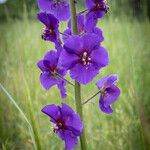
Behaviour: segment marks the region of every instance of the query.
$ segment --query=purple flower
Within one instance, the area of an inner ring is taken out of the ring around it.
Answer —
[[[93,13],[91,14],[96,15],[97,18],[102,18],[103,17],[105,13],[107,13],[109,8],[107,4],[106,0],[85,0],[86,5],[89,10],[89,13],[87,14]]]
[[[70,15],[69,4],[68,0],[38,0],[38,5],[40,9],[41,10],[45,12],[53,14],[58,20],[60,20],[64,21],[68,19],[69,19]]]
[[[59,60],[62,66],[68,70],[70,69],[70,72],[71,78],[75,79],[77,81],[82,84],[86,84],[90,82],[99,72],[99,69],[107,65],[108,65],[109,61],[108,54],[106,49],[100,46],[100,40],[97,35],[93,34],[84,34],[83,36],[75,35],[68,39],[65,44],[64,47],[64,49],[61,54]]]
[[[59,78],[58,73],[61,77],[65,76],[66,72],[67,71],[58,65],[59,54],[56,52],[52,50],[53,51],[48,51],[44,57],[44,59],[40,60],[37,65],[38,65],[38,66],[42,72],[40,76],[40,81],[43,86],[46,90],[49,90],[52,86],[57,85],[61,93],[61,97],[64,98],[66,97],[66,90],[64,86],[65,86],[66,82],[63,80]]]
[[[65,143],[65,148],[66,150],[70,150],[74,149],[75,146],[78,142],[77,137],[80,136],[81,136],[82,132],[83,125],[79,115],[75,113],[71,107],[64,103],[62,103],[62,107],[54,105],[55,104],[50,105],[46,105],[41,111],[50,117],[50,121],[55,124],[53,130]]]
[[[97,35],[99,38],[101,43],[104,39],[102,34],[102,30],[97,27],[95,27],[95,23],[91,22],[89,22],[88,26],[87,23],[85,16],[84,18],[84,15],[80,15],[80,13],[77,17],[78,31],[79,35],[82,35],[86,33],[93,33]],[[71,25],[71,20],[69,20],[68,25],[68,29],[64,31],[63,39],[64,43],[70,36],[71,34],[72,36]]]
[[[38,14],[37,17],[45,26],[45,29],[43,30],[42,37],[44,40],[49,41],[55,42],[59,40],[59,32],[58,28],[59,26],[59,22],[52,14],[44,13],[46,12],[42,12]]]
[[[102,89],[102,93],[100,97],[99,106],[102,112],[109,114],[113,112],[113,109],[111,108],[111,104],[113,104],[117,99],[120,94],[120,89],[115,85],[118,79],[118,76],[114,74],[112,74],[100,79],[96,84],[101,91]]]

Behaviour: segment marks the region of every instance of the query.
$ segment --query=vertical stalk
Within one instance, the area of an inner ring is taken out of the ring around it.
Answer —
[[[75,82],[75,100],[77,113],[80,115],[82,122],[83,120],[82,106],[81,99],[81,88],[80,84],[76,81]],[[74,0],[70,0],[70,7],[71,19],[72,33],[74,34],[78,34],[77,25],[76,12],[76,8],[75,4],[76,6],[76,1]],[[82,136],[80,138],[81,149],[84,150],[88,149],[87,148],[86,143],[85,132],[83,127]]]
[[[82,121],[84,121],[83,118],[82,108],[81,97],[81,89],[80,85],[76,80],[75,82],[75,100],[77,113],[80,115]],[[82,136],[80,138],[81,149],[84,150],[86,150],[87,149],[86,142],[85,132],[84,127],[82,131]]]

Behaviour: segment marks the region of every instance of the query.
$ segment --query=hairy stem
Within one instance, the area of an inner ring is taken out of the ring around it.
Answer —
[[[86,101],[82,102],[82,106],[83,105],[87,103],[91,100],[96,96],[101,93],[103,92],[100,90],[88,99]]]
[[[65,33],[59,32],[60,34],[65,36],[70,37],[70,35]]]
[[[82,11],[77,14],[82,14],[88,11],[88,9],[86,9]]]
[[[83,114],[82,110],[81,95],[81,88],[80,84],[76,81],[75,82],[75,96],[76,108],[77,112],[80,116],[82,121],[83,121]],[[74,0],[70,0],[70,7],[71,17],[72,33],[74,34],[78,34],[77,25],[76,10],[76,1]],[[86,150],[87,148],[85,134],[84,127],[82,131],[82,136],[80,138],[81,148],[82,150]]]
[[[73,83],[69,81],[65,78],[59,74],[57,72],[56,74],[59,79],[60,79],[65,81],[69,84],[73,86],[75,85]]]

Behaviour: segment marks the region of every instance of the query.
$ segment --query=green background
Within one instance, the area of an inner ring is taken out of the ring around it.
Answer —
[[[119,77],[118,85],[121,90],[121,94],[116,103],[112,106],[115,110],[113,114],[109,115],[104,114],[100,111],[98,106],[99,96],[95,97],[92,102],[83,106],[85,124],[86,136],[89,150],[150,150],[150,94],[149,90],[150,80],[150,46],[149,41],[150,37],[149,8],[149,0],[131,0],[115,0],[109,1],[110,11],[103,19],[99,20],[98,26],[103,30],[103,34],[105,39],[102,45],[108,49],[110,60],[110,65],[102,69],[100,74],[87,86],[82,86],[82,99],[85,100],[98,91],[95,83],[98,79],[108,74],[117,73]],[[41,113],[41,109],[47,104],[55,103],[60,105],[62,101],[60,97],[58,89],[54,87],[49,91],[44,90],[39,81],[40,70],[36,66],[37,61],[43,57],[46,51],[54,48],[54,44],[43,41],[40,36],[44,26],[36,20],[36,13],[39,12],[36,1],[30,0],[9,0],[4,4],[0,5],[0,82],[18,105],[22,111],[27,117],[29,123],[25,120],[23,115],[16,108],[10,97],[0,88],[0,149],[7,150],[25,150],[34,149],[34,146],[40,143],[43,150],[63,150],[63,143],[51,130],[52,125],[49,121],[48,117]],[[74,90],[71,85],[67,85],[68,97],[64,101],[69,104],[75,109],[74,100]],[[78,1],[78,10],[84,10],[83,2]],[[62,23],[59,28],[62,32],[66,27],[66,23]],[[73,82],[67,74],[67,79]],[[31,137],[35,138],[36,142],[35,144]],[[76,149],[79,150],[79,143]],[[30,129],[29,128],[33,129],[33,133]]]

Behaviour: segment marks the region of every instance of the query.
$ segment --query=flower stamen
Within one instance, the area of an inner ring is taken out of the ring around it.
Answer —
[[[87,52],[83,52],[82,57],[81,59],[83,64],[85,65],[89,65],[90,64],[91,58],[89,57]]]
[[[60,121],[58,124],[58,127],[62,127],[62,123]]]
[[[49,33],[52,34],[53,32],[52,28],[51,30],[50,28]]]
[[[56,133],[57,133],[57,132],[59,128],[56,124],[55,124],[53,128],[53,132]]]
[[[88,61],[91,61],[91,59],[92,58],[88,57]]]

